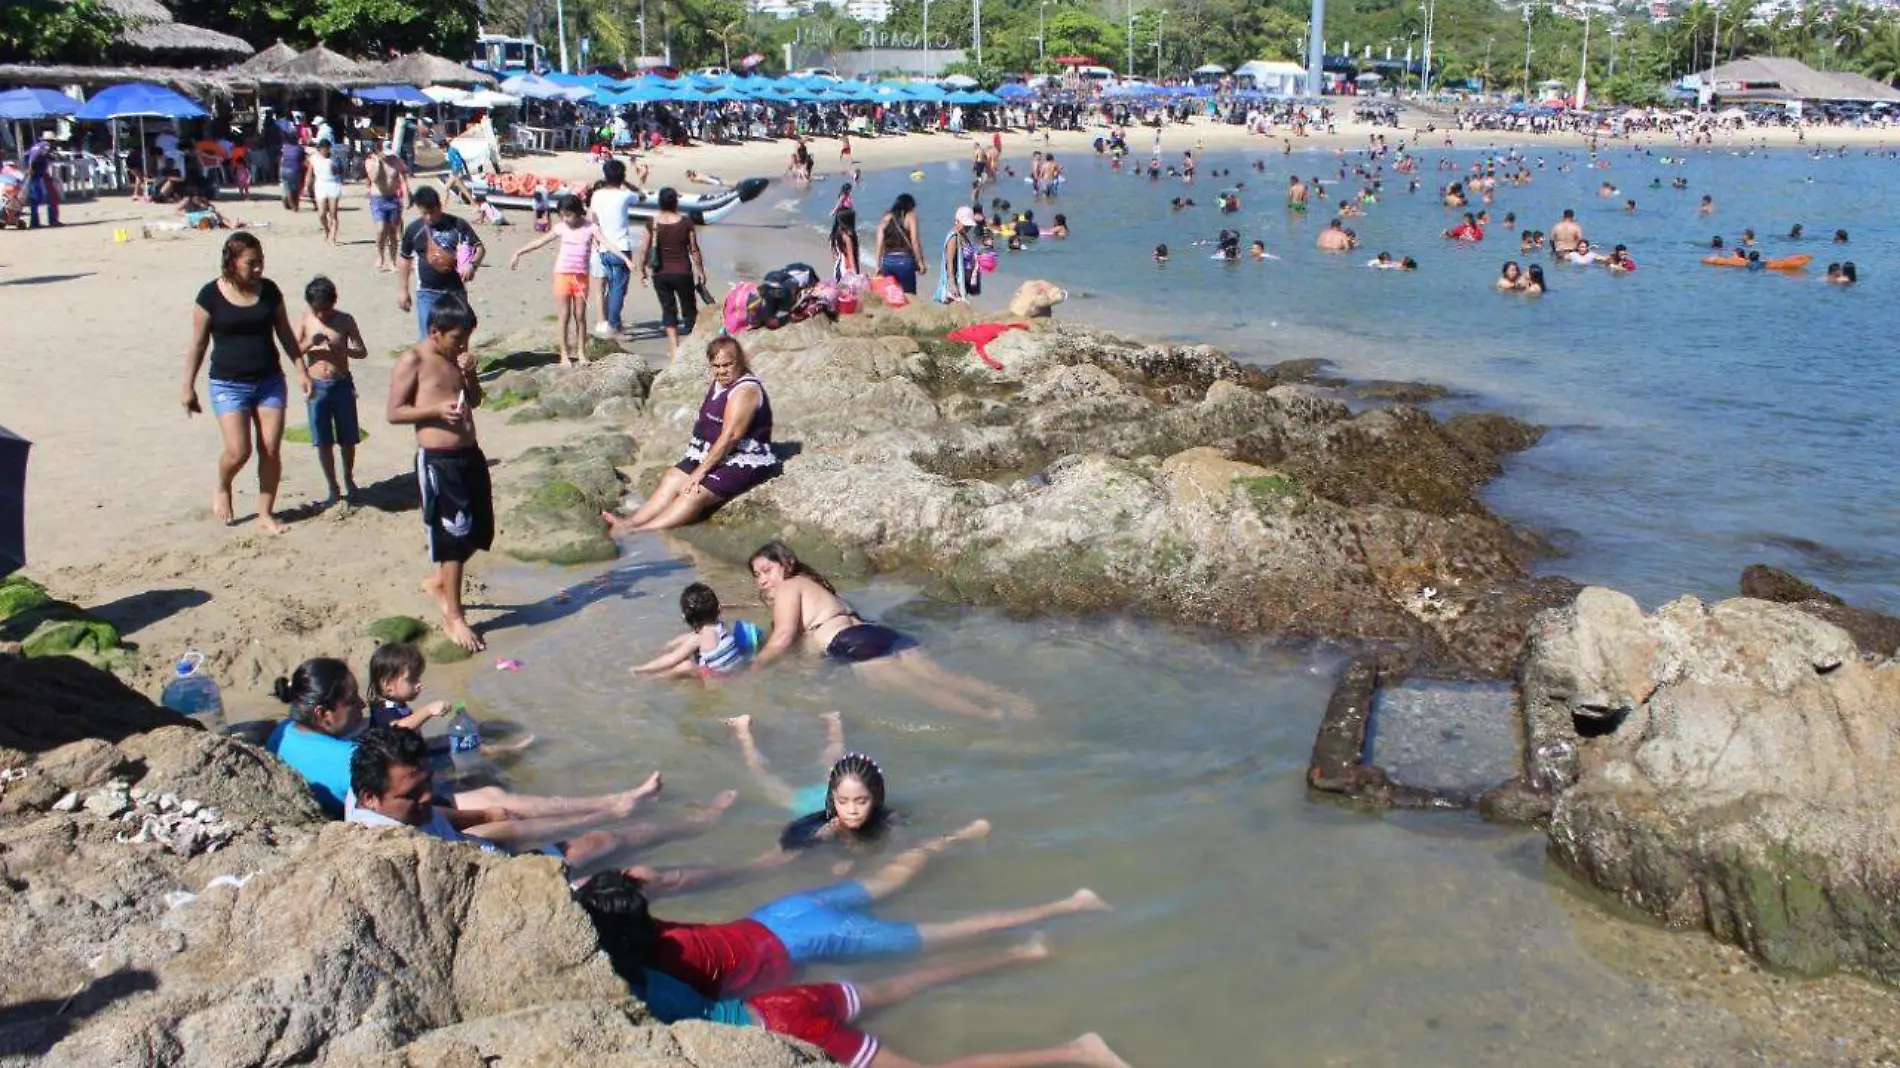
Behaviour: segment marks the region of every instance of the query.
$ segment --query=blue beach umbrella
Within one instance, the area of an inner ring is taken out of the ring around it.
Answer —
[[[354,90],[350,93],[353,98],[361,102],[392,104],[408,106],[427,106],[433,102],[416,88],[405,85],[383,85]]]
[[[1035,92],[1025,85],[1018,83],[1011,83],[1002,86],[998,89],[996,95],[1004,99],[1021,99],[1035,96]]]
[[[82,121],[103,121],[122,118],[146,118],[191,119],[208,117],[208,112],[194,101],[170,89],[149,83],[133,82],[110,87],[93,96],[78,108],[73,117]]]
[[[73,115],[79,107],[79,102],[59,92],[42,88],[22,88],[0,93],[0,121],[29,121],[52,117]]]

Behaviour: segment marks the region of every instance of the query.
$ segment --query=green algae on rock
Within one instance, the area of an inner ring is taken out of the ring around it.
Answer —
[[[625,480],[617,468],[635,457],[634,440],[622,434],[598,431],[577,436],[559,445],[531,448],[496,469],[495,499],[498,516],[497,549],[518,560],[566,565],[611,560],[617,552],[598,515],[617,506],[625,489]]]

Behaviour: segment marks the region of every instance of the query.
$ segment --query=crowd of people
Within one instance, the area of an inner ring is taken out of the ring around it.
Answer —
[[[825,717],[831,772],[823,786],[794,787],[773,773],[743,715],[730,721],[740,756],[761,791],[794,816],[777,841],[743,864],[659,868],[638,862],[640,852],[713,826],[735,799],[723,793],[684,818],[647,819],[663,789],[659,773],[619,793],[584,797],[523,796],[493,786],[458,790],[418,731],[448,706],[420,705],[422,659],[411,646],[388,645],[370,660],[367,693],[342,661],[311,659],[282,681],[277,694],[290,711],[269,742],[333,816],[375,827],[399,827],[497,852],[549,851],[565,864],[615,966],[662,1020],[708,1019],[767,1028],[814,1042],[841,1063],[902,1068],[911,1064],[853,1025],[859,1014],[950,981],[1045,956],[1040,942],[867,983],[792,984],[804,963],[915,954],[1105,904],[1089,891],[1028,908],[921,926],[876,918],[871,908],[916,878],[931,858],[990,830],[982,821],[900,852],[868,875],[778,900],[728,924],[683,924],[653,918],[646,903],[655,895],[745,880],[820,848],[853,851],[882,841],[895,823],[881,766],[844,748],[842,717]],[[479,227],[448,211],[437,187],[417,183],[393,142],[364,160],[379,267],[396,275],[398,306],[415,312],[417,339],[398,356],[384,410],[388,424],[411,427],[431,571],[424,585],[438,603],[446,635],[472,652],[485,646],[462,606],[465,565],[495,536],[494,501],[475,421],[485,395],[471,345],[478,322],[466,296],[488,254]],[[355,500],[359,424],[351,366],[368,348],[335,283],[320,276],[306,282],[300,311],[265,274],[262,242],[241,231],[224,240],[220,275],[199,290],[181,397],[187,413],[201,412],[197,379],[209,359],[208,395],[223,441],[213,513],[231,522],[234,479],[256,456],[258,524],[273,533],[285,410],[295,380],[333,504]],[[637,676],[714,681],[803,652],[848,665],[859,679],[957,714],[994,722],[1035,716],[1035,705],[990,683],[943,668],[912,637],[860,614],[786,543],[765,543],[748,560],[766,624],[731,619],[719,593],[699,582],[681,592],[682,634],[632,670]],[[602,301],[597,333],[623,333],[631,277],[653,284],[672,361],[693,335],[708,276],[697,233],[674,188],[660,189],[649,225],[631,224],[627,162],[610,156],[587,195],[560,198],[547,225],[510,254],[511,270],[550,246],[562,366],[586,360],[590,301]],[[1031,206],[1014,206],[994,188],[1003,179],[1025,179],[1035,204],[1057,203],[1068,177],[1053,151],[1036,151],[1018,174],[997,136],[973,141],[969,202],[957,205],[941,244],[926,243],[915,195],[899,194],[877,220],[864,256],[852,183],[842,183],[827,228],[836,279],[875,273],[909,295],[936,269],[938,301],[977,297],[998,249],[1069,234],[1068,214],[1055,212],[1046,230]],[[781,471],[770,396],[739,338],[719,335],[704,347],[709,379],[681,458],[633,510],[600,516],[615,536],[694,524]],[[1290,175],[1283,210],[1296,223],[1319,205],[1332,208],[1314,243],[1323,252],[1350,253],[1360,242],[1345,220],[1373,213],[1393,189],[1421,190],[1416,149],[1376,134],[1352,160],[1342,151],[1333,177]],[[1441,207],[1456,214],[1443,239],[1474,246],[1486,241],[1496,189],[1533,181],[1532,159],[1514,151],[1485,154],[1437,190]],[[1223,182],[1211,205],[1219,218],[1239,213],[1247,182],[1222,169],[1202,169],[1199,146],[1164,161],[1159,126],[1146,161],[1135,160],[1129,128],[1114,124],[1094,145],[1109,173],[1192,184],[1198,176]],[[1638,269],[1626,244],[1601,253],[1568,209],[1544,235],[1505,212],[1495,226],[1519,233],[1520,254],[1625,273]],[[1058,1047],[953,1060],[955,1065],[1123,1064],[1100,1038],[1088,1034]],[[320,209],[338,199],[321,166],[286,169],[286,208],[313,191]],[[1275,260],[1264,243],[1225,226],[1204,244],[1220,259]],[[1495,288],[1533,296],[1551,292],[1543,264],[1507,262]],[[1419,269],[1414,257],[1382,251],[1365,265],[1399,273]],[[802,138],[792,156],[793,177],[809,181],[816,163]],[[1852,285],[1858,269],[1848,261],[1829,265],[1828,282]],[[1744,260],[1757,259],[1752,229],[1740,239]],[[1174,197],[1172,211],[1195,211],[1191,197]],[[333,158],[321,139],[309,160]],[[856,176],[846,141],[839,157]],[[333,216],[320,223],[334,242]]]

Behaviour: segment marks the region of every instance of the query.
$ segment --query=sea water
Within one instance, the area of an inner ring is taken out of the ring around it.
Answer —
[[[510,769],[515,787],[532,792],[581,793],[628,787],[659,768],[666,789],[651,818],[676,818],[727,788],[741,793],[721,827],[630,859],[654,864],[743,862],[770,847],[792,814],[772,804],[747,773],[725,718],[747,713],[773,770],[793,787],[822,782],[823,712],[841,711],[849,748],[872,754],[885,771],[906,842],[986,818],[995,826],[988,841],[953,848],[878,912],[917,922],[1054,900],[1088,886],[1116,908],[1045,924],[1053,959],[939,990],[865,1022],[893,1049],[916,1058],[1049,1043],[1098,1029],[1135,1065],[1549,1065],[1740,1063],[1747,1052],[1725,1012],[1665,993],[1627,962],[1600,958],[1577,929],[1573,893],[1547,870],[1541,835],[1444,813],[1374,816],[1308,798],[1303,775],[1338,662],[1315,649],[1116,619],[1014,621],[985,610],[937,604],[894,582],[841,588],[859,611],[910,632],[937,661],[1032,698],[1040,718],[998,726],[936,711],[915,698],[871,688],[845,668],[798,658],[714,685],[632,679],[626,670],[680,632],[678,590],[701,578],[742,611],[755,600],[743,570],[694,564],[673,544],[649,535],[631,540],[629,558],[598,574],[500,566],[487,572],[491,600],[516,609],[497,633],[519,670],[479,672],[470,695],[487,723],[514,719],[540,738]],[[747,883],[658,900],[660,917],[715,921],[737,918],[781,894],[833,881],[836,852]],[[811,977],[879,978],[906,965],[886,962],[813,969]]]
[[[1497,188],[1485,242],[1466,248],[1440,238],[1461,213],[1439,206],[1438,187],[1461,178],[1480,152],[1422,146],[1418,193],[1386,164],[1381,201],[1345,223],[1361,237],[1358,252],[1333,256],[1312,247],[1339,200],[1365,184],[1350,173],[1361,155],[1305,148],[1284,156],[1277,138],[1250,152],[1205,152],[1194,184],[1119,174],[1091,152],[1063,154],[1069,178],[1059,197],[1037,202],[1020,176],[984,190],[1034,212],[1045,229],[1056,211],[1067,215],[1073,236],[1007,254],[986,283],[992,297],[1031,277],[1053,280],[1071,292],[1059,315],[1161,339],[1212,343],[1254,363],[1323,356],[1348,377],[1430,380],[1458,391],[1437,410],[1501,410],[1551,427],[1541,444],[1514,460],[1489,494],[1500,513],[1547,534],[1561,552],[1544,570],[1626,590],[1650,605],[1684,594],[1732,596],[1742,567],[1758,561],[1789,568],[1869,608],[1900,611],[1900,498],[1893,466],[1900,449],[1900,362],[1893,359],[1889,310],[1900,291],[1900,160],[1862,153],[1814,159],[1805,151],[1606,147],[1607,170],[1592,168],[1586,152],[1532,144],[1524,150],[1534,182]],[[855,193],[868,258],[876,219],[899,191],[918,197],[926,248],[938,248],[955,207],[969,196],[968,165],[932,164],[916,182],[905,171],[869,174]],[[1640,269],[1627,275],[1518,255],[1518,234],[1500,224],[1513,211],[1520,227],[1549,231],[1570,207],[1594,245],[1627,244]],[[1749,272],[1701,265],[1712,235],[1733,244],[1752,227],[1765,257],[1810,253],[1815,263],[1803,273]],[[1552,291],[1540,300],[1492,291],[1504,260],[1543,263]],[[1217,262],[1207,246],[1223,226],[1264,244],[1278,260]],[[1321,180],[1332,197],[1299,218],[1283,208],[1290,173]],[[820,228],[837,190],[821,181],[803,198],[784,201],[809,232]],[[1853,288],[1822,284],[1824,266],[1853,259],[1863,281]],[[1364,264],[1381,250],[1420,261],[1416,274],[1371,270]],[[1194,145],[1191,131],[1171,127],[1163,139],[1168,164]],[[1215,195],[1242,182],[1240,212],[1218,214]],[[1171,247],[1166,265],[1151,262],[1154,245]],[[1172,198],[1191,197],[1199,206],[1173,212]],[[1697,211],[1704,193],[1716,199],[1713,215]],[[1836,228],[1849,231],[1849,245],[1831,243]],[[1605,180],[1621,192],[1600,198]]]
[[[911,840],[987,817],[996,827],[989,841],[953,849],[880,912],[919,921],[1050,900],[1087,885],[1117,909],[1049,923],[1053,960],[946,988],[866,1021],[893,1049],[918,1058],[1050,1042],[1098,1029],[1135,1065],[1467,1065],[1732,1064],[1760,1059],[1733,1016],[1643,978],[1643,962],[1607,958],[1591,933],[1622,922],[1577,906],[1576,891],[1546,864],[1541,835],[1442,813],[1368,815],[1308,798],[1303,772],[1338,663],[1325,651],[1113,618],[1024,620],[933,602],[892,581],[842,588],[860,611],[913,633],[939,662],[1031,697],[1042,716],[1004,726],[966,721],[802,658],[716,685],[633,680],[625,670],[679,632],[678,590],[704,578],[733,606],[751,603],[749,576],[651,536],[631,540],[627,559],[596,574],[499,566],[488,574],[516,671],[479,673],[470,694],[487,722],[515,719],[541,737],[509,770],[521,790],[602,792],[665,771],[664,817],[731,787],[742,796],[721,827],[640,858],[651,863],[740,862],[768,847],[788,818],[749,778],[724,718],[747,712],[773,768],[793,787],[821,781],[822,712],[841,711],[849,744],[880,761]],[[1572,206],[1593,240],[1628,243],[1641,268],[1629,277],[1545,262],[1554,292],[1536,301],[1491,292],[1500,261],[1518,258],[1515,234],[1495,225],[1482,247],[1454,248],[1436,235],[1455,218],[1436,203],[1438,150],[1426,150],[1418,195],[1389,175],[1384,201],[1354,221],[1362,250],[1339,258],[1311,249],[1327,208],[1291,220],[1279,205],[1290,168],[1344,193],[1331,152],[1280,153],[1212,153],[1194,187],[1115,175],[1091,155],[1067,158],[1072,182],[1037,215],[1067,214],[1075,236],[1005,257],[986,302],[1027,278],[1051,278],[1072,292],[1061,314],[1154,337],[1214,343],[1254,362],[1323,356],[1349,376],[1437,381],[1459,391],[1436,408],[1508,411],[1553,428],[1491,490],[1501,513],[1550,534],[1565,552],[1546,567],[1658,602],[1685,591],[1723,596],[1749,561],[1780,563],[1868,605],[1900,609],[1890,458],[1900,435],[1890,411],[1897,378],[1881,326],[1897,287],[1886,269],[1900,205],[1894,160],[1694,151],[1680,168],[1613,148],[1607,172],[1554,148],[1531,148],[1534,185],[1500,190],[1490,210],[1547,231]],[[715,230],[784,227],[784,242],[750,241],[720,265],[757,273],[783,252],[822,265],[820,228],[836,185],[819,181],[806,196],[780,191]],[[1711,234],[1734,238],[1750,225],[1767,253],[1855,259],[1865,280],[1854,290],[1822,286],[1818,275],[1748,274],[1699,264]],[[856,193],[865,235],[896,192],[918,195],[933,245],[967,191],[966,165],[868,176]],[[782,893],[832,880],[834,854],[739,885],[661,901],[655,912],[680,919],[730,920]],[[1489,704],[1467,702],[1460,768],[1426,752],[1419,774],[1469,780],[1510,762],[1481,736]],[[1393,699],[1383,741],[1402,756],[1443,735],[1421,710],[1458,695],[1428,692]],[[1228,225],[1281,259],[1226,265],[1191,243]],[[1422,261],[1416,275],[1368,271],[1362,264],[1381,249]],[[1242,180],[1242,212],[1217,216],[1213,194]],[[885,962],[812,972],[866,978],[903,967]],[[1029,205],[1027,186],[1005,183],[988,192]],[[1776,238],[1797,221],[1812,235],[1802,243]],[[1160,241],[1175,253],[1164,268],[1148,260]],[[1712,218],[1695,212],[1704,191],[1718,201]],[[1623,188],[1613,200],[1594,196],[1606,178]],[[1852,232],[1846,249],[1827,243],[1835,227]],[[1681,174],[1690,190],[1649,189]],[[1170,130],[1169,158],[1192,142]],[[1170,213],[1178,194],[1202,207]]]

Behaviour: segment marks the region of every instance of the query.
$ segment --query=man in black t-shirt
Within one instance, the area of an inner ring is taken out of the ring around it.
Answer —
[[[466,298],[466,283],[472,279],[484,260],[486,249],[476,231],[467,221],[443,211],[439,194],[433,186],[415,189],[410,202],[421,213],[404,231],[400,243],[398,308],[407,312],[413,307],[417,315],[419,339],[427,336],[429,315],[437,300],[447,292]],[[411,293],[412,274],[415,286],[413,301]]]

